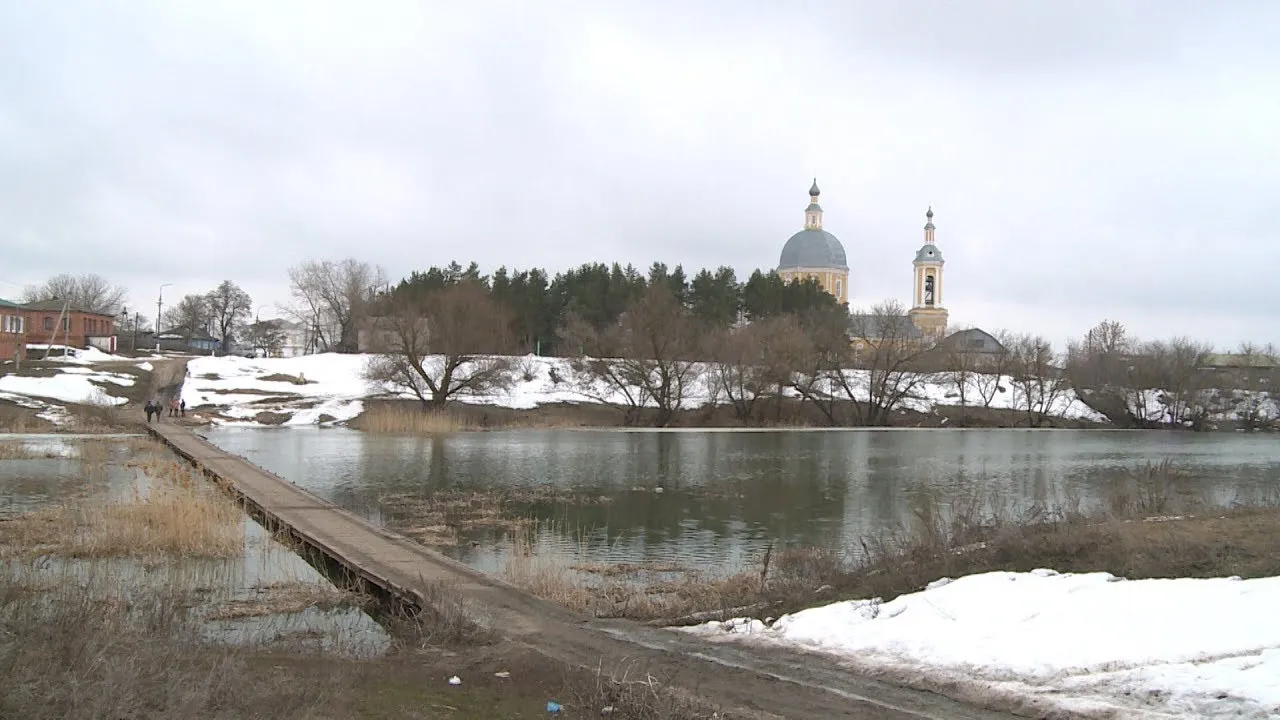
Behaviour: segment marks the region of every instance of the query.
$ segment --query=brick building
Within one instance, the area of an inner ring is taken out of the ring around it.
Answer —
[[[20,305],[0,299],[0,362],[15,359],[25,346],[26,312]]]
[[[26,315],[26,344],[54,344],[80,348],[94,347],[105,352],[114,352],[116,348],[115,316],[68,307],[60,328],[58,320],[64,310],[62,301],[52,300],[26,304],[21,306]]]

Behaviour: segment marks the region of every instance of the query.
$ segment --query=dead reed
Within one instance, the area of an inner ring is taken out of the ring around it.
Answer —
[[[362,596],[340,590],[330,584],[287,582],[255,587],[251,596],[223,601],[206,617],[210,620],[229,620],[299,613],[308,609],[329,610],[361,606],[367,599]]]
[[[697,612],[739,610],[757,600],[761,589],[759,574],[749,572],[720,575],[695,571],[668,564],[618,566],[606,567],[576,563],[570,557],[554,554],[540,555],[530,533],[517,533],[511,541],[503,572],[504,578],[513,585],[577,612],[597,617],[620,617],[642,620],[682,617]],[[580,548],[576,555],[582,556],[586,549]]]
[[[699,622],[755,612],[778,614],[842,598],[891,598],[919,590],[936,579],[999,570],[1026,571],[1045,566],[1065,572],[1103,571],[1130,577],[1272,576],[1280,572],[1280,492],[1235,498],[1227,507],[1202,493],[1188,476],[1168,462],[1140,466],[1105,477],[1101,503],[1087,507],[1077,492],[1054,492],[1043,502],[1015,510],[1000,494],[974,488],[940,494],[923,492],[913,497],[908,521],[858,541],[854,547],[768,547],[747,571],[726,576],[677,570],[669,565],[632,565],[573,562],[588,549],[565,555],[540,555],[529,532],[514,535],[503,574],[510,583],[578,612],[601,617],[622,617],[674,624]]]
[[[367,432],[405,434],[432,435],[474,430],[475,426],[466,420],[461,414],[446,410],[436,410],[374,404],[349,424],[353,427]]]
[[[249,655],[234,648],[220,648],[201,643],[195,627],[186,622],[186,598],[176,594],[136,592],[120,578],[100,571],[51,577],[35,590],[9,564],[0,591],[0,679],[5,689],[0,695],[0,716],[36,720],[144,717],[159,720],[176,720],[195,717],[331,717],[328,706],[345,691],[343,675],[319,665],[306,674],[290,673],[283,667],[267,674],[251,664]]]
[[[474,647],[498,642],[499,636],[484,608],[469,600],[456,585],[428,581],[424,586],[423,606],[418,613],[394,616],[386,621],[400,649],[420,649],[428,647]]]
[[[183,557],[234,557],[244,550],[244,515],[232,502],[199,483],[187,466],[172,461],[164,462],[153,458],[139,465],[151,479],[148,488],[136,490],[128,499],[113,501],[97,496],[74,503],[41,509],[0,524],[0,555],[21,556],[48,554],[77,558],[178,556]]]
[[[638,668],[638,663],[633,660],[621,663],[609,672],[599,665],[594,675],[594,683],[583,682],[568,687],[572,699],[569,708],[582,708],[589,715],[602,714],[600,709],[609,708],[606,715],[639,720],[697,720],[726,719],[731,717],[725,710],[694,694],[668,684],[670,679],[664,681]]]

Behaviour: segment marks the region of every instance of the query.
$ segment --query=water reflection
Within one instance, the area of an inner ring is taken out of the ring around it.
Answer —
[[[611,502],[574,505],[547,503],[527,507],[530,516],[561,529],[546,541],[574,547],[587,540],[592,560],[674,560],[712,566],[732,566],[773,541],[791,544],[853,544],[861,536],[908,519],[913,498],[926,494],[946,499],[967,488],[982,488],[1015,510],[1034,504],[1056,504],[1068,493],[1096,503],[1102,495],[1102,477],[1117,469],[1169,459],[1194,476],[1201,488],[1221,498],[1272,485],[1280,471],[1280,444],[1265,435],[1114,431],[952,430],[875,431],[857,430],[752,432],[507,431],[428,437],[371,435],[337,428],[264,430],[216,429],[209,432],[210,440],[375,521],[393,525],[399,520],[383,499],[392,494],[427,496],[441,490],[530,487],[551,484],[609,498]],[[460,559],[491,570],[500,559],[492,533],[478,532],[450,551]]]

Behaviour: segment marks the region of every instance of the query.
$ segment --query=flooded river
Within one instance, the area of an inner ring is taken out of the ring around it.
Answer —
[[[591,502],[534,501],[521,510],[544,528],[537,541],[600,562],[670,561],[704,567],[743,567],[770,541],[801,545],[853,545],[858,537],[905,521],[919,496],[942,498],[976,489],[1015,508],[1055,502],[1067,493],[1097,503],[1105,492],[1105,476],[1118,470],[1169,460],[1191,476],[1197,489],[1222,500],[1274,486],[1280,474],[1280,441],[1273,435],[1144,431],[928,430],[840,430],[631,432],[611,430],[502,431],[431,437],[367,435],[351,429],[212,429],[206,434],[213,443],[246,457],[344,507],[387,525],[404,524],[387,498],[473,490],[526,490],[552,486],[577,491]],[[479,528],[443,551],[482,569],[494,570],[504,557],[501,531]]]

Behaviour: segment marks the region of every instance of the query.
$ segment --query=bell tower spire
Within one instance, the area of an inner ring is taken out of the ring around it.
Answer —
[[[821,230],[823,210],[818,203],[820,192],[815,177],[809,191],[810,199],[810,203],[805,211],[805,223],[804,228],[807,230]]]
[[[945,335],[948,317],[948,313],[943,303],[943,284],[942,280],[944,261],[941,253],[935,243],[935,227],[933,221],[934,214],[930,205],[926,213],[926,223],[924,227],[924,243],[917,252],[913,264],[914,286],[912,307],[908,314],[921,333],[928,337],[939,338]]]

